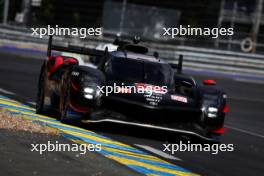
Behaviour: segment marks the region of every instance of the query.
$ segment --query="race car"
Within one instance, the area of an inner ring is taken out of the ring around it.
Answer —
[[[228,110],[226,102],[226,94],[222,88],[217,87],[215,80],[204,80],[202,84],[197,83],[191,76],[182,73],[183,56],[179,56],[178,64],[170,64],[161,58],[157,52],[151,54],[148,48],[140,44],[139,37],[132,42],[119,39],[115,40],[114,44],[119,47],[115,50],[109,52],[107,46],[104,51],[101,50],[75,46],[61,46],[52,44],[52,36],[50,36],[48,46],[47,59],[42,66],[39,78],[36,108],[36,112],[40,114],[44,114],[55,111],[59,113],[61,122],[67,122],[68,119],[81,119],[83,123],[101,123],[105,122],[118,123],[135,126],[164,130],[197,136],[207,140],[219,140],[224,131],[224,124],[225,116]],[[87,55],[98,59],[95,65],[82,65],[76,58],[68,56],[62,56],[57,52],[67,52]]]

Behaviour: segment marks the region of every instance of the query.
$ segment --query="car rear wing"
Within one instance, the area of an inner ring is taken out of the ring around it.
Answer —
[[[48,46],[47,51],[47,56],[50,57],[51,55],[52,50],[56,51],[67,52],[81,54],[92,56],[102,56],[104,55],[106,51],[96,50],[97,49],[92,49],[85,47],[71,45],[65,46],[54,45],[52,42],[52,36],[49,36]]]
[[[172,68],[177,70],[177,73],[181,74],[182,72],[182,67],[183,59],[183,55],[179,55],[178,64],[170,63],[170,64]]]
[[[48,46],[47,51],[47,56],[50,57],[51,55],[52,50],[57,51],[67,52],[80,54],[92,56],[101,57],[103,58],[100,61],[100,65],[102,65],[106,62],[107,55],[109,54],[107,46],[106,49],[104,51],[102,50],[93,49],[85,47],[71,45],[65,46],[54,45],[52,42],[52,36],[49,36]],[[181,74],[182,70],[183,57],[181,54],[179,57],[178,64],[170,63],[170,64],[172,68],[177,70],[177,73]],[[159,57],[157,52],[154,52],[154,56],[157,58]],[[146,51],[147,47],[144,51],[144,48],[139,48],[143,50],[142,51],[146,52],[147,50]],[[106,56],[106,57],[102,57],[102,56]],[[131,46],[132,48],[132,45]]]

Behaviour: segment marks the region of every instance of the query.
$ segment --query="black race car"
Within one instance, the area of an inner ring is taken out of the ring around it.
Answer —
[[[48,47],[48,58],[43,64],[39,78],[36,112],[40,114],[44,114],[55,110],[60,114],[60,120],[65,122],[67,119],[81,117],[83,122],[89,123],[110,122],[126,124],[189,134],[194,135],[209,140],[219,139],[219,136],[224,133],[224,121],[227,110],[226,99],[226,94],[222,89],[216,86],[215,80],[204,80],[200,86],[192,77],[182,73],[182,56],[179,57],[178,64],[170,64],[159,58],[159,54],[156,52],[151,56],[147,48],[139,44],[139,40],[135,40],[131,42],[118,39],[113,43],[117,46],[117,50],[109,52],[107,46],[104,51],[74,46],[69,46],[65,47],[52,44],[52,37],[50,37]],[[70,52],[88,55],[94,64],[86,65],[80,64],[79,60],[73,57],[58,55],[52,55],[51,51],[62,52]]]

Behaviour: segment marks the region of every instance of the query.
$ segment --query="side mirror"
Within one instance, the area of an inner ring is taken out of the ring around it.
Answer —
[[[206,85],[216,85],[216,81],[214,80],[203,80],[203,84]]]

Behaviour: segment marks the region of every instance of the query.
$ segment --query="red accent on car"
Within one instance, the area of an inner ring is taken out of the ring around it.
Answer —
[[[222,111],[223,113],[227,113],[229,110],[227,105],[225,103],[223,110]]]
[[[79,87],[73,82],[71,80],[71,86],[75,91],[79,91]]]
[[[75,111],[81,113],[87,113],[91,110],[89,108],[81,107],[71,102],[70,105],[71,108]]]
[[[54,59],[54,63],[48,65],[48,72],[50,73],[54,72],[57,68],[63,64],[63,57],[61,56],[57,56],[53,57],[49,57],[49,63],[53,62],[52,59],[53,61]]]
[[[54,56],[48,57],[49,63],[48,68],[48,72],[50,73],[54,72],[57,68],[64,64],[67,65],[65,64],[70,65],[77,64],[78,62],[78,60],[74,58],[71,58],[58,55],[59,56]]]
[[[203,84],[206,85],[215,85],[216,83],[216,81],[214,80],[203,80]]]
[[[73,58],[72,58],[67,58],[63,61],[68,63],[71,64],[75,64],[79,62],[75,59]]]
[[[225,132],[225,128],[223,127],[219,127],[221,128],[218,128],[210,130],[211,133],[220,134],[224,134]]]

